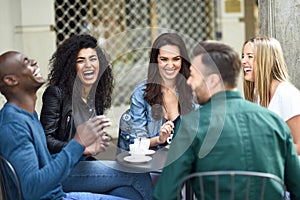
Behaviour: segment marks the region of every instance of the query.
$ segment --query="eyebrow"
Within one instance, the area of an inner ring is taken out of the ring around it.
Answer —
[[[242,53],[242,55],[254,55],[254,53],[245,53],[247,54]]]
[[[181,56],[179,54],[178,56],[172,57],[172,59],[177,58],[181,58]],[[158,56],[161,58],[167,58],[169,57],[163,56]]]
[[[92,55],[87,58],[90,58],[97,57],[97,55]],[[77,57],[77,59],[85,59],[85,57]]]

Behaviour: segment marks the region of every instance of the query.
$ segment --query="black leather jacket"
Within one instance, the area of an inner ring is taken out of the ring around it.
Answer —
[[[47,143],[48,148],[51,154],[60,152],[63,147],[67,144],[70,139],[72,139],[76,131],[72,115],[72,99],[68,98],[65,98],[63,93],[59,87],[55,86],[49,86],[45,91],[42,98],[43,102],[42,110],[41,111],[40,120],[43,126],[46,135]]]

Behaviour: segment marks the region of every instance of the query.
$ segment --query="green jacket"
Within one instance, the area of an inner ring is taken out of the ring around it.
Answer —
[[[156,186],[154,193],[154,199],[167,200],[176,199],[180,180],[187,175],[193,172],[235,170],[242,170],[263,172],[267,172],[276,175],[284,181],[288,190],[291,194],[291,199],[300,199],[300,163],[293,142],[289,128],[283,120],[274,113],[264,108],[243,99],[241,94],[236,91],[226,91],[214,95],[211,100],[200,108],[182,117],[181,121],[176,126],[175,136],[172,141],[165,167]],[[271,187],[266,194],[265,199],[279,199],[278,194],[278,187]],[[250,199],[259,199],[259,190],[253,188]],[[211,192],[215,190],[208,185],[206,185]],[[229,185],[228,182],[223,182],[223,186]],[[214,199],[213,195],[205,199]],[[236,186],[241,185],[237,179]],[[223,200],[230,197],[221,196]],[[192,187],[197,187],[196,182]],[[238,191],[243,191],[243,189],[238,189]],[[238,192],[237,196],[243,192]]]

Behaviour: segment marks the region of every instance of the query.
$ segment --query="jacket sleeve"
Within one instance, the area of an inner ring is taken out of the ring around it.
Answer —
[[[131,136],[135,138],[135,137],[139,136],[140,137],[148,137],[149,135],[147,129],[148,122],[147,117],[147,109],[145,103],[144,96],[144,92],[143,90],[145,86],[143,85],[139,85],[134,91],[131,97],[131,100],[130,109],[129,113],[131,117],[130,126],[131,127],[130,132]]]
[[[67,142],[66,141],[62,141],[58,139],[59,131],[59,127],[61,119],[61,108],[62,100],[63,100],[61,92],[59,88],[55,86],[49,86],[45,91],[42,97],[43,104],[40,116],[40,120],[43,126],[46,135],[47,143],[48,148],[51,154],[60,152],[64,146],[66,146]]]

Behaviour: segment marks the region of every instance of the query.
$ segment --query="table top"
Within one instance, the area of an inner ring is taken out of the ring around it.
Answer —
[[[129,152],[125,151],[118,154],[116,158],[116,162],[114,166],[116,169],[129,172],[156,172],[160,173],[162,169],[164,166],[166,160],[168,149],[166,148],[161,148],[163,149],[156,150],[156,152],[152,155],[147,155],[153,158],[151,160],[147,162],[137,163],[128,162],[124,160],[125,157],[130,156]]]

